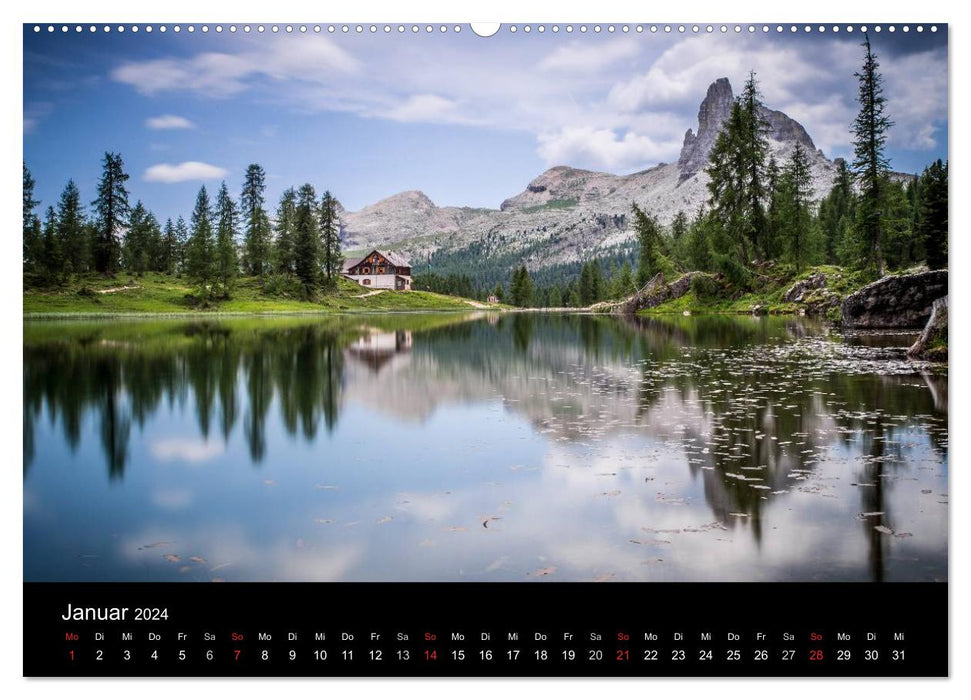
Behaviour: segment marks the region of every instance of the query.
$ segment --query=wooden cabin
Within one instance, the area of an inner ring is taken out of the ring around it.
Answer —
[[[412,280],[410,262],[397,253],[375,249],[360,259],[347,261],[341,274],[346,278],[352,280],[369,289],[386,289],[400,291],[407,291],[411,289]]]

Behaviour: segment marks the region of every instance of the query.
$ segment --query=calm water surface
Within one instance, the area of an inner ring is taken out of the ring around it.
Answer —
[[[327,581],[656,580],[676,581],[947,580],[947,370],[904,358],[914,334],[840,334],[806,319],[699,317],[633,321],[607,317],[479,314],[185,321],[29,322],[24,326],[24,580]]]

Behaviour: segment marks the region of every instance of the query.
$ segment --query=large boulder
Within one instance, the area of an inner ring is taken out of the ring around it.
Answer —
[[[700,276],[709,276],[705,273],[696,271],[684,274],[669,284],[665,282],[664,274],[659,272],[635,294],[624,302],[615,307],[615,311],[626,314],[633,314],[640,310],[655,307],[665,302],[685,295],[691,288],[693,280]]]
[[[845,328],[919,328],[924,326],[930,317],[933,303],[948,294],[948,270],[935,270],[909,275],[888,276],[866,286],[845,298],[841,308],[842,323]]]
[[[798,302],[802,302],[807,291],[821,288],[826,286],[827,282],[827,277],[822,271],[817,273],[803,280],[797,282],[783,294],[782,301],[787,303]]]
[[[930,318],[921,335],[908,351],[908,355],[912,357],[937,361],[946,361],[947,357],[948,323],[948,299],[946,296],[934,301]]]

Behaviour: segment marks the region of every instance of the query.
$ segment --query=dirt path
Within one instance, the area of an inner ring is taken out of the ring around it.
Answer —
[[[382,293],[387,290],[373,290],[359,295],[355,295],[355,298],[364,298],[373,296]]]
[[[115,288],[111,288],[99,290],[94,290],[99,294],[106,294],[135,289],[137,289],[139,285],[129,285]]]

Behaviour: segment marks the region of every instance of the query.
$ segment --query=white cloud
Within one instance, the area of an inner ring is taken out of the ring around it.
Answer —
[[[354,74],[359,68],[357,60],[326,37],[305,36],[246,43],[247,50],[239,53],[209,52],[186,58],[169,58],[127,63],[111,71],[111,78],[130,85],[143,94],[150,95],[171,91],[191,91],[214,97],[226,97],[240,93],[252,87],[261,77],[279,81],[298,80],[313,83],[326,83],[336,74]]]
[[[639,167],[645,163],[653,163],[676,156],[680,148],[680,141],[672,140],[658,142],[648,136],[629,131],[621,137],[613,129],[597,129],[589,127],[566,127],[555,133],[541,134],[538,139],[538,153],[548,164],[567,164],[584,163],[590,166],[615,171],[625,171]]]
[[[156,130],[179,129],[190,129],[195,128],[195,124],[186,118],[181,116],[168,114],[155,117],[148,118],[145,123],[148,128]]]
[[[628,39],[620,39],[601,44],[590,44],[578,41],[557,49],[540,61],[539,66],[542,70],[567,72],[574,74],[578,72],[586,73],[599,71],[624,59],[630,59],[640,54],[640,48],[638,42]]]
[[[455,101],[432,94],[421,94],[419,95],[412,95],[399,104],[384,112],[383,116],[390,119],[403,122],[440,123],[470,123],[469,118],[461,113]]]
[[[175,183],[184,181],[217,179],[225,176],[228,171],[223,168],[205,163],[194,161],[187,161],[177,164],[170,164],[164,163],[151,166],[144,172],[144,180],[150,182]]]

